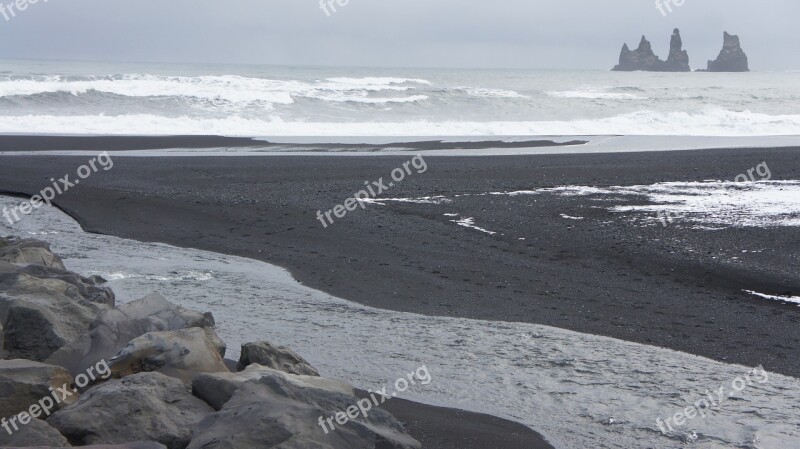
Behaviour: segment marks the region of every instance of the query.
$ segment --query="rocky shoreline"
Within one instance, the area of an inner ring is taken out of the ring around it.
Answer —
[[[216,333],[214,316],[178,306],[156,293],[120,305],[102,277],[84,277],[68,270],[46,241],[0,236],[0,448],[34,447],[45,448],[80,447],[130,449],[183,448],[372,448],[481,449],[486,447],[552,449],[539,434],[521,424],[482,414],[425,405],[394,397],[385,399],[339,381],[322,378],[316,368],[290,349],[264,341],[243,344],[238,362],[225,357],[226,346]],[[362,417],[360,407],[368,410]]]
[[[200,313],[174,305],[156,293],[122,305],[115,305],[114,294],[100,277],[87,278],[66,270],[60,257],[52,253],[46,241],[0,237],[0,343],[4,360],[0,360],[0,413],[3,428],[0,432],[0,447],[110,447],[135,449],[234,448],[421,448],[421,444],[409,435],[403,424],[389,412],[376,407],[354,418],[350,413],[360,399],[352,386],[322,377],[303,358],[286,348],[259,341],[243,345],[238,366],[224,359],[226,347],[214,329],[213,314]],[[349,416],[346,425],[336,424],[335,431],[323,432],[317,417],[335,416],[338,423],[345,410]]]

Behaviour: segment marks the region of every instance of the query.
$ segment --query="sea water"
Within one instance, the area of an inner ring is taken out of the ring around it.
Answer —
[[[346,68],[165,64],[131,64],[3,61],[0,76],[0,133],[25,133],[163,135],[213,134],[231,136],[516,136],[544,135],[757,136],[800,134],[800,78],[793,72],[709,73],[665,73],[584,71]]]

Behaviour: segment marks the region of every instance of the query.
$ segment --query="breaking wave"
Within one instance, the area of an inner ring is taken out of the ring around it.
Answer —
[[[597,119],[538,121],[439,121],[429,120],[349,122],[285,120],[275,115],[265,119],[241,116],[231,116],[219,118],[205,118],[184,116],[168,117],[150,114],[110,115],[100,114],[73,116],[46,115],[0,116],[0,133],[14,133],[23,130],[27,133],[63,134],[152,135],[205,135],[212,134],[229,136],[477,136],[597,135],[692,136],[767,136],[800,134],[800,115],[771,115],[747,111],[739,112],[716,108],[710,108],[696,113],[642,111]]]

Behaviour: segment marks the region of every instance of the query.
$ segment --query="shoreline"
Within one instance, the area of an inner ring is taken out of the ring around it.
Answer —
[[[147,150],[187,149],[198,150],[220,148],[257,148],[265,152],[340,152],[344,151],[381,152],[391,149],[400,149],[411,152],[453,150],[476,150],[490,148],[507,149],[586,145],[586,140],[567,140],[560,142],[530,137],[525,139],[519,138],[480,140],[467,138],[459,139],[436,139],[408,140],[400,137],[372,143],[354,139],[351,143],[344,142],[322,141],[315,143],[313,139],[297,140],[276,137],[274,141],[261,139],[256,137],[231,137],[210,135],[162,136],[74,136],[52,135],[0,135],[0,152],[67,152],[102,151],[129,152]]]
[[[71,156],[76,155],[93,156],[106,150],[116,157],[286,157],[299,156],[322,157],[391,157],[419,154],[425,156],[468,157],[525,156],[544,155],[640,153],[738,149],[761,150],[769,148],[783,150],[800,147],[800,135],[732,137],[645,135],[480,136],[360,137],[253,137],[183,136],[16,135],[0,134],[0,156]]]

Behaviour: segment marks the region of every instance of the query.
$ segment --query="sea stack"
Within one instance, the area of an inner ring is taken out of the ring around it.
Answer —
[[[643,36],[637,49],[633,51],[630,50],[626,42],[623,46],[620,55],[619,64],[612,69],[614,71],[635,71],[639,70],[654,71],[663,63],[654,53],[650,42]]]
[[[669,72],[687,72],[691,71],[689,60],[688,52],[682,49],[682,41],[679,29],[675,28],[671,37],[670,52],[667,60],[663,66],[662,71]]]
[[[707,71],[712,72],[749,72],[748,57],[742,49],[740,44],[740,40],[738,36],[724,32],[724,42],[722,50],[716,60],[712,61],[708,61],[708,66]]]
[[[679,29],[675,28],[673,32],[670,45],[670,52],[667,61],[663,61],[654,53],[650,42],[643,36],[638,48],[632,52],[625,43],[621,51],[619,64],[612,69],[614,71],[645,71],[668,72],[686,72],[691,71],[689,64],[689,57],[687,51],[682,49],[682,41]]]

